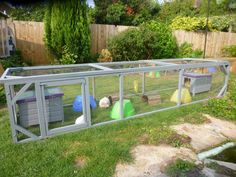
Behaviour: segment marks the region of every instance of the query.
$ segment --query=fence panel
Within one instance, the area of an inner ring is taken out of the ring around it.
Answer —
[[[45,47],[43,39],[44,33],[44,24],[41,22],[34,22],[18,21],[14,21],[12,26],[13,26],[15,33],[16,43],[16,47],[21,50],[24,60],[33,64],[34,65],[38,65],[47,64],[51,63],[51,59],[52,59]]]
[[[32,22],[18,21],[14,21],[13,24],[15,33],[17,48],[21,50],[24,60],[30,62],[35,65],[49,64],[52,60],[52,57],[46,49],[44,43],[43,39],[44,33],[44,24],[41,22]],[[129,28],[134,28],[131,26],[120,26],[110,25],[94,24],[90,24],[91,32],[91,53],[94,54],[100,53],[102,49],[107,48],[108,43],[108,39]],[[220,57],[222,48],[227,45],[236,45],[236,33],[214,32],[209,32],[207,38],[206,57]],[[203,50],[204,46],[205,34],[200,32],[190,32],[178,30],[173,32],[177,40],[178,46],[185,42],[192,43],[194,48]]]
[[[215,32],[214,32],[209,32],[207,36],[206,56],[211,57],[219,57],[223,54],[222,53],[221,51],[224,46],[231,45],[236,45],[236,33]],[[193,44],[193,48],[198,49],[204,50],[205,33],[197,32],[190,32],[178,30],[173,32],[177,40],[178,45],[180,45],[185,42],[191,43]]]

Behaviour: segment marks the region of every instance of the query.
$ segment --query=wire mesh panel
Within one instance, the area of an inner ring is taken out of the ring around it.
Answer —
[[[66,80],[68,81],[63,81],[51,82],[44,84],[43,91],[44,99],[43,103],[44,111],[44,115],[48,129],[50,135],[50,130],[71,126],[76,128],[76,126],[87,125],[87,118],[85,112],[85,105],[86,103],[84,83],[82,80]],[[89,104],[93,104],[92,102]]]
[[[22,85],[18,85],[10,86],[11,90],[12,103],[13,111],[15,122],[16,134],[18,141],[23,140],[29,138],[36,137],[41,135],[40,130],[39,112],[38,107],[35,89],[35,85],[33,84],[20,84]]]
[[[46,68],[48,67],[42,68],[27,69],[17,70],[12,72],[12,75],[17,76],[24,76],[22,77],[28,76],[45,75],[61,74],[77,72],[84,72],[94,70],[100,70],[98,69],[93,67],[87,66],[74,66],[66,65],[63,67],[59,66],[55,66],[52,68]]]
[[[97,106],[95,109],[91,109],[91,118],[92,124],[94,124],[106,121],[112,120],[111,117],[112,108],[117,101],[119,101],[119,76],[117,75],[112,75],[108,76],[103,76],[92,78],[90,78],[90,94],[93,95],[94,99],[96,100]],[[94,96],[92,93],[94,88]]]
[[[149,72],[139,73],[135,74],[131,74],[125,75],[124,93],[124,97],[130,100],[135,110],[134,115],[140,114],[165,108],[173,106],[177,105],[176,104],[176,103],[171,102],[171,96],[178,87],[178,72],[174,71],[160,71],[152,70]]]
[[[210,98],[216,97],[222,95],[219,95],[224,86],[225,79],[225,75],[220,68],[221,67],[204,67],[206,68],[186,69],[183,75],[183,87],[188,89],[191,95],[192,101],[197,101]]]

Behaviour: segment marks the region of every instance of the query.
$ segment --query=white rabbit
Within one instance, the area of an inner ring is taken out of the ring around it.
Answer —
[[[108,108],[110,105],[111,104],[110,101],[108,97],[106,97],[102,98],[99,102],[99,107],[104,108]]]

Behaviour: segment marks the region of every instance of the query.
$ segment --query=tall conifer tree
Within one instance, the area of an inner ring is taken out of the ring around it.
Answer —
[[[45,16],[45,41],[49,49],[60,59],[66,53],[70,54],[66,56],[72,56],[77,63],[81,63],[86,62],[90,54],[90,34],[88,18],[87,13],[87,7],[86,0],[66,0],[62,1],[56,0],[51,0],[48,5]]]

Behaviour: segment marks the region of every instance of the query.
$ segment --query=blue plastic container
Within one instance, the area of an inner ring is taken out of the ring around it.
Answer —
[[[73,111],[76,112],[81,112],[83,111],[82,102],[82,97],[80,94],[78,97],[77,95],[73,103]],[[95,109],[97,106],[95,99],[94,100],[93,96],[90,96],[90,107],[93,109]]]

